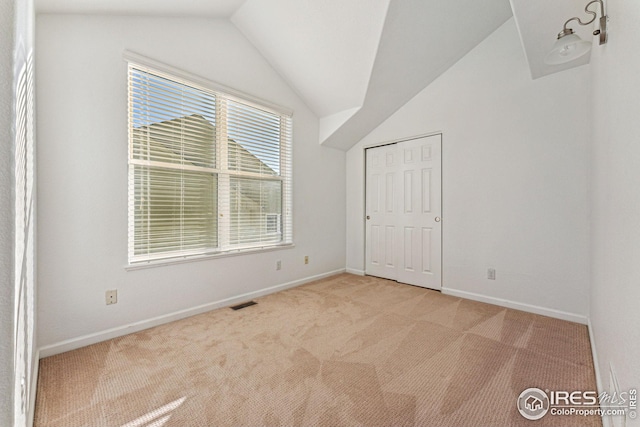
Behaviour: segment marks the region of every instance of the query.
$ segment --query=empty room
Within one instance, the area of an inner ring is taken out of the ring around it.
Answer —
[[[0,426],[28,427],[313,426],[639,426],[637,392],[640,387],[640,169],[640,2],[628,0],[235,0],[0,0],[0,186],[4,196],[0,208]]]

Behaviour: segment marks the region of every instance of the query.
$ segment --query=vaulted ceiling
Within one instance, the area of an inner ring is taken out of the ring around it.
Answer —
[[[319,118],[319,144],[346,150],[355,144],[481,42],[514,14],[533,79],[586,63],[588,56],[563,66],[548,66],[543,63],[544,56],[551,47],[565,20],[583,11],[582,0],[261,0],[35,0],[38,13],[91,13],[162,16],[193,16],[229,19],[256,47]],[[582,36],[593,28],[582,28],[577,32]]]

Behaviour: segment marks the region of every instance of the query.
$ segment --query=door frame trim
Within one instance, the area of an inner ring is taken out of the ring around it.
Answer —
[[[364,217],[366,216],[367,196],[366,190],[367,188],[367,150],[371,149],[400,143],[437,135],[440,135],[441,141],[441,153],[440,164],[441,178],[440,182],[441,210],[441,217],[446,219],[444,205],[444,171],[443,167],[444,149],[444,131],[435,131],[432,132],[391,140],[379,143],[375,143],[367,144],[362,147],[364,167],[363,168],[363,204],[362,208],[364,213],[363,217],[363,266],[362,275],[366,277],[366,247],[367,243],[366,238],[366,229],[367,223]],[[444,236],[445,220],[441,224],[441,240],[440,244],[441,260],[441,287],[440,291],[445,288],[445,277],[444,262],[445,258],[444,249]]]

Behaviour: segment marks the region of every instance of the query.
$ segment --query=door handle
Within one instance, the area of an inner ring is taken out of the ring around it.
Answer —
[[[435,222],[440,222],[441,220],[441,218],[439,217],[435,217]]]
[[[367,220],[370,220],[370,216],[368,214],[366,217]]]

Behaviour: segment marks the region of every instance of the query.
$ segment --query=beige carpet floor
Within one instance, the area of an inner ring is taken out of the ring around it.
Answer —
[[[125,427],[198,426],[600,426],[600,417],[546,416],[537,422],[524,419],[515,408],[518,394],[529,387],[553,390],[596,390],[594,371],[586,326],[449,296],[440,293],[382,279],[344,274],[257,299],[258,304],[241,310],[221,309],[40,360],[35,427],[92,426]]]

